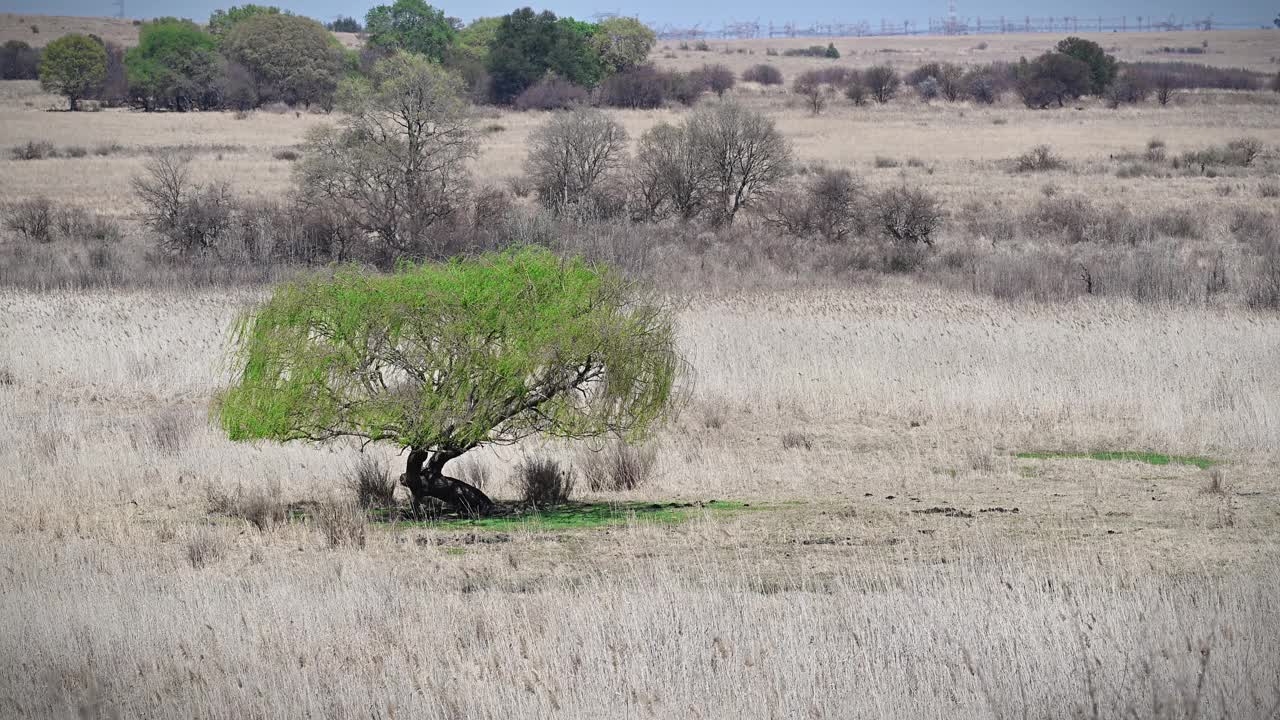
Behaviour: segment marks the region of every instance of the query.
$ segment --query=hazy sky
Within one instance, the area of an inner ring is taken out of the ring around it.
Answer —
[[[923,21],[929,17],[945,17],[947,10],[946,0],[904,0],[893,2],[849,4],[825,0],[697,0],[647,0],[641,3],[622,4],[621,0],[558,0],[552,5],[532,5],[538,9],[550,9],[558,14],[587,18],[597,12],[606,11],[637,16],[653,25],[668,23],[687,25],[701,22],[705,27],[718,28],[725,20],[795,21],[800,23],[868,20],[876,27],[881,19]],[[1172,14],[1184,20],[1199,19],[1211,14],[1216,20],[1228,22],[1268,21],[1280,11],[1280,0],[1221,0],[1210,3],[1194,0],[1081,0],[1074,2],[1059,0],[982,0],[957,0],[958,15],[983,18],[1038,16],[1116,17],[1124,15],[1163,18]],[[126,16],[138,19],[170,14],[204,21],[213,9],[241,3],[242,0],[126,0]],[[106,16],[115,14],[113,0],[0,0],[0,10],[23,13]],[[261,4],[277,4],[298,13],[326,21],[339,14],[362,17],[370,6],[391,0],[362,0],[356,3],[345,0],[256,0]],[[440,5],[448,15],[469,19],[486,15],[504,14],[519,6],[518,0],[470,0]]]

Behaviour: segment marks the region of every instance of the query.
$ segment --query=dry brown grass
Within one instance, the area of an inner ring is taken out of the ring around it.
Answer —
[[[837,290],[773,269],[734,264],[751,249],[725,245],[677,303],[688,403],[650,445],[657,458],[630,490],[597,492],[579,449],[551,441],[473,452],[451,472],[508,501],[521,495],[512,469],[532,454],[584,473],[575,500],[736,500],[750,507],[671,525],[636,521],[606,529],[488,533],[369,523],[346,497],[359,448],[231,444],[207,419],[233,316],[260,291],[0,292],[0,589],[0,715],[442,717],[1272,717],[1280,700],[1280,489],[1274,476],[1280,445],[1280,316],[1231,303],[1133,302],[1098,296],[1048,304],[974,296],[987,274],[931,288],[893,276]],[[901,100],[884,107],[853,108],[841,99],[816,119],[788,95],[745,86],[734,93],[776,117],[804,164],[853,168],[875,187],[906,182],[937,192],[956,213],[966,202],[999,200],[1011,217],[1051,196],[1191,213],[1202,229],[1165,258],[1178,267],[1233,246],[1232,217],[1266,223],[1268,166],[1216,179],[1162,171],[1118,178],[1119,153],[1142,154],[1153,135],[1165,140],[1169,158],[1249,134],[1280,147],[1280,119],[1273,93],[1195,93],[1170,106],[1030,112],[1008,100],[991,108]],[[84,158],[0,162],[0,193],[7,201],[42,195],[128,220],[138,209],[127,183],[157,147],[187,146],[200,180],[227,180],[243,195],[287,190],[291,163],[276,158],[324,115],[49,113],[33,83],[0,83],[0,150],[32,140],[91,149]],[[879,49],[916,47],[909,61],[1003,58],[1053,39],[990,37],[987,51],[969,51],[979,38],[854,40],[853,65],[899,56]],[[476,169],[480,180],[503,186],[545,114],[500,113]],[[1032,451],[1141,450],[1214,457],[1221,466],[1016,457]],[[938,250],[958,257],[1060,250],[1047,240],[944,239]],[[1045,142],[1069,165],[1030,177],[1009,172],[1009,158]],[[1253,34],[1211,33],[1211,45],[1236,64],[1250,64]],[[674,112],[613,112],[633,137]],[[390,448],[369,448],[394,478],[402,461]],[[774,286],[803,289],[722,292],[710,288]],[[896,159],[899,167],[875,169],[876,156]]]

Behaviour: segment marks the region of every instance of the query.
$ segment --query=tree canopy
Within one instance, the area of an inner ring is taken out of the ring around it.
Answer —
[[[1077,37],[1067,37],[1056,45],[1056,52],[1066,55],[1082,62],[1089,67],[1089,85],[1087,93],[1101,96],[1117,77],[1119,65],[1114,56],[1107,54],[1098,43]]]
[[[220,423],[232,440],[321,441],[347,437],[410,448],[410,473],[431,453],[435,483],[443,463],[481,444],[514,442],[534,434],[572,439],[612,435],[638,439],[668,414],[678,368],[673,317],[664,307],[638,296],[618,273],[577,259],[564,260],[543,249],[526,248],[464,260],[404,266],[387,276],[350,268],[300,279],[278,287],[268,301],[240,318],[234,338],[235,380],[217,401]]]
[[[488,56],[488,67],[492,77],[492,93],[497,102],[508,103],[549,73],[554,73],[577,85],[593,88],[603,76],[603,65],[590,44],[595,26],[568,18],[560,18],[548,11],[537,13],[526,7],[504,16],[495,34]]]
[[[369,44],[375,47],[400,49],[421,54],[438,62],[443,60],[456,34],[456,30],[443,11],[428,4],[423,0],[397,0],[391,5],[378,5],[367,12],[365,25]]]
[[[209,33],[216,37],[220,38],[239,22],[255,17],[266,15],[293,15],[288,11],[283,11],[278,7],[249,4],[241,6],[233,6],[225,10],[215,10],[210,16],[207,28]]]
[[[217,88],[222,72],[222,62],[214,38],[190,21],[165,19],[143,25],[139,37],[139,44],[127,52],[125,59],[131,95],[148,110],[158,106],[181,110],[218,105]]]
[[[656,42],[656,34],[649,28],[634,18],[617,17],[603,20],[592,34],[591,42],[601,61],[609,72],[616,73],[626,72],[644,63]]]
[[[317,21],[303,17],[278,14],[263,14],[239,22],[223,37],[222,48],[228,59],[243,66],[252,76],[259,101],[279,100],[292,104],[329,104],[340,78],[343,51],[333,36]]]
[[[104,45],[93,38],[79,34],[70,34],[50,42],[44,50],[39,70],[41,85],[45,90],[63,95],[69,99],[70,110],[75,111],[78,107],[78,100],[86,96],[105,81],[107,56]]]

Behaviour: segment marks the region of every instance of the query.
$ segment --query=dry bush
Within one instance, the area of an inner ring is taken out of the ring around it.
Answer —
[[[42,196],[23,200],[10,205],[5,211],[5,227],[37,242],[46,243],[52,241],[55,211],[52,203],[47,197]]]
[[[1186,62],[1125,62],[1125,73],[1135,77],[1158,89],[1162,79],[1170,89],[1185,88],[1194,89],[1255,90],[1261,88],[1265,76],[1258,72],[1241,68],[1226,68]]]
[[[317,505],[314,510],[315,524],[325,539],[327,546],[331,548],[347,547],[363,548],[366,543],[369,527],[368,518],[363,509],[354,503],[336,500],[330,500]]]
[[[897,72],[891,67],[887,65],[879,65],[870,68],[863,73],[863,80],[872,97],[879,103],[886,103],[895,96],[901,84],[901,80]]]
[[[920,98],[926,102],[938,98],[941,92],[939,83],[934,77],[928,77],[915,84],[915,88]]]
[[[216,562],[225,554],[225,545],[220,535],[210,528],[206,527],[198,527],[190,533],[185,544],[186,555],[188,562],[193,569],[200,570]]]
[[[233,491],[227,491],[210,483],[205,489],[206,502],[210,513],[241,519],[247,522],[262,532],[268,532],[287,522],[288,508],[283,499],[282,490],[278,484],[255,485],[247,490],[240,484]]]
[[[1054,154],[1051,146],[1044,144],[1035,147],[1014,159],[1013,164],[1016,172],[1038,172],[1062,169],[1066,165],[1059,157]]]
[[[586,103],[588,98],[586,90],[558,76],[548,75],[519,94],[514,101],[515,108],[522,111],[537,110],[556,110],[569,109]]]
[[[782,85],[784,81],[782,73],[777,67],[767,64],[757,64],[744,70],[741,77],[744,82],[754,82],[764,85]]]
[[[785,431],[781,437],[782,448],[787,449],[803,449],[807,451],[813,449],[814,443],[813,439],[807,434],[801,431],[793,431]]]
[[[1250,307],[1280,312],[1280,240],[1273,240],[1263,244],[1259,250],[1259,256],[1251,265],[1251,273],[1246,281],[1245,301]]]
[[[1041,198],[1035,205],[1024,212],[1023,225],[1034,235],[1042,237],[1060,237],[1071,243],[1079,243],[1091,238],[1091,230],[1097,223],[1097,212],[1092,202],[1084,195],[1054,195]]]
[[[1264,181],[1258,185],[1258,194],[1260,198],[1267,199],[1280,198],[1280,183],[1272,181]]]
[[[396,503],[395,496],[397,481],[391,475],[387,463],[369,454],[362,454],[348,473],[347,486],[352,493],[358,506],[364,509],[394,507]]]
[[[697,72],[707,90],[721,97],[726,92],[734,87],[736,80],[734,73],[727,67],[721,64],[705,65]]]
[[[1161,139],[1157,138],[1153,138],[1147,142],[1145,156],[1148,161],[1154,163],[1161,163],[1165,161],[1167,156],[1167,144]]]
[[[816,236],[831,242],[843,241],[866,230],[867,223],[863,213],[862,202],[865,196],[863,182],[847,170],[823,170],[810,174],[803,188],[774,194],[762,206],[762,217],[767,224],[787,234],[800,238]]]
[[[934,234],[941,224],[944,217],[941,201],[925,189],[901,185],[888,188],[872,196],[870,200],[871,213],[884,238],[900,243],[932,245]]]
[[[148,443],[151,448],[166,454],[176,454],[182,450],[193,429],[193,419],[190,412],[180,408],[174,407],[155,414],[148,419]]]
[[[599,450],[585,450],[577,454],[575,465],[592,492],[634,490],[646,484],[652,479],[656,461],[656,450],[651,446],[634,447],[619,441],[612,441]]]
[[[822,84],[812,75],[805,73],[796,78],[793,84],[793,92],[801,96],[812,114],[819,115],[826,106],[829,92],[829,86]]]
[[[450,469],[457,474],[459,479],[481,490],[490,482],[490,467],[477,459],[466,458],[453,463]]]
[[[660,72],[653,65],[647,64],[611,76],[605,80],[600,89],[601,101],[606,105],[612,107],[635,109],[649,109],[661,107],[666,100],[668,83]]]
[[[570,469],[564,468],[556,461],[548,458],[526,458],[517,466],[513,483],[520,495],[521,500],[524,504],[536,508],[552,507],[564,504],[569,500],[574,488],[574,480]]]
[[[11,155],[14,160],[38,160],[48,158],[57,158],[57,153],[56,148],[51,142],[45,141],[28,141],[25,145],[19,146],[15,146],[11,151]]]
[[[865,106],[868,94],[868,90],[864,83],[859,79],[852,82],[845,87],[845,96],[856,106]]]
[[[1229,167],[1249,167],[1262,152],[1263,144],[1259,139],[1250,137],[1233,139],[1223,146],[1212,146],[1200,150],[1185,152],[1181,158],[1181,164],[1192,169],[1198,169],[1203,174],[1212,166]]]

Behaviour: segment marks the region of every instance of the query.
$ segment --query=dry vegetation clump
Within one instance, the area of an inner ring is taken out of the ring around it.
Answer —
[[[1062,169],[1066,164],[1055,154],[1050,146],[1041,144],[1014,159],[1013,164],[1015,172],[1041,172]]]
[[[208,527],[198,527],[191,531],[186,540],[185,547],[187,561],[193,569],[201,570],[217,562],[226,552],[225,543],[220,534]]]
[[[744,70],[742,74],[742,80],[745,82],[754,82],[763,85],[782,85],[784,81],[783,75],[779,69],[772,65],[768,64],[758,64]]]
[[[651,445],[633,446],[620,441],[612,441],[600,449],[586,449],[578,453],[575,459],[574,466],[592,492],[618,492],[635,490],[649,483],[653,476],[658,451]]]
[[[330,500],[316,504],[312,511],[314,522],[329,548],[365,548],[369,530],[369,520],[363,508],[353,502],[338,500]]]
[[[392,477],[386,462],[369,454],[362,454],[349,472],[347,483],[358,506],[364,509],[394,507],[396,503],[395,494],[398,482]]]
[[[569,501],[574,489],[574,477],[571,469],[550,458],[527,457],[516,467],[512,484],[516,489],[523,504],[535,508],[546,508],[561,505]]]
[[[237,485],[234,491],[228,491],[221,487],[211,484],[205,487],[206,502],[210,513],[241,519],[245,521],[263,533],[269,532],[286,522],[288,515],[288,508],[283,499],[282,490],[278,484],[254,485],[247,489],[242,485]]]

